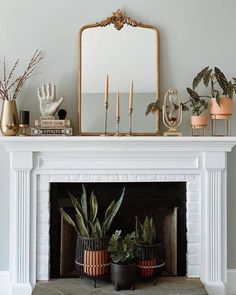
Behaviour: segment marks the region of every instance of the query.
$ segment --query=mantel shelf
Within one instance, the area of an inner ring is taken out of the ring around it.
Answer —
[[[129,137],[112,137],[92,136],[85,137],[81,136],[65,137],[30,137],[32,136],[24,137],[8,137],[0,136],[0,145],[4,146],[7,151],[29,151],[33,152],[56,151],[100,151],[131,151],[129,150],[138,151],[191,151],[195,152],[218,151],[230,152],[236,144],[236,137],[159,137],[143,137],[139,136]]]

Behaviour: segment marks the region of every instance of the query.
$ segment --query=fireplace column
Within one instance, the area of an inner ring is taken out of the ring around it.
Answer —
[[[206,181],[206,256],[206,288],[210,294],[219,295],[226,295],[225,285],[226,281],[227,259],[227,209],[226,211],[227,205],[226,174],[226,154],[223,152],[212,152],[210,153],[206,152],[205,155]]]
[[[30,250],[31,252],[30,243],[30,238],[31,228],[30,219],[31,181],[30,181],[33,164],[31,152],[11,152],[11,181],[10,183],[11,187],[10,208],[10,271],[11,291],[11,295],[31,295],[32,289],[30,274]]]

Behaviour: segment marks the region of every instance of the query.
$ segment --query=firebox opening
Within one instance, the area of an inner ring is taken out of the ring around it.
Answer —
[[[124,186],[126,189],[125,197],[123,203],[110,231],[112,233],[117,229],[122,229],[122,233],[133,232],[135,225],[135,216],[142,220],[147,216],[152,216],[157,226],[157,231],[158,241],[162,243],[164,247],[165,270],[162,275],[179,276],[186,276],[186,251],[187,247],[186,234],[186,182],[136,182],[132,183],[83,183],[89,196],[93,190],[98,199],[99,207],[99,215],[104,216],[105,210],[113,199],[118,199]],[[82,193],[82,187],[81,183],[51,183],[50,188],[50,269],[50,278],[77,277],[75,266],[76,234],[71,226],[64,222],[58,209],[63,208],[73,219],[74,211],[68,193],[69,190],[73,195],[80,197]]]

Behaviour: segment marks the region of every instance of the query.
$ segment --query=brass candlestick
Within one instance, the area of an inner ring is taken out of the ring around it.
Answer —
[[[129,108],[129,135],[132,135],[132,116],[133,108]]]
[[[106,136],[107,134],[107,125],[108,113],[108,109],[109,105],[107,100],[104,105],[105,105],[105,109],[104,124],[104,134],[102,134]]]
[[[121,135],[120,132],[120,125],[119,127],[120,123],[120,116],[116,116],[116,131],[115,136],[120,136]]]

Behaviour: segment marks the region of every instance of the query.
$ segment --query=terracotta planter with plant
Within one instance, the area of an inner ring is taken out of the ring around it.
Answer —
[[[233,100],[225,97],[221,97],[216,100],[216,98],[211,98],[210,103],[210,110],[211,118],[214,119],[227,119],[232,115],[233,111]]]
[[[112,261],[111,266],[111,280],[115,287],[116,291],[124,289],[128,289],[135,290],[136,270],[136,264],[134,263],[135,257],[135,232],[128,234],[123,238],[121,236],[121,231],[117,230],[112,236],[109,242],[109,246],[108,250],[110,254],[110,257]]]
[[[199,116],[192,115],[191,118],[191,124],[192,128],[198,129],[205,128],[207,127],[208,117],[209,116],[203,115],[197,115]]]
[[[60,210],[61,214],[67,223],[73,226],[78,235],[76,249],[76,260],[75,262],[81,276],[87,276],[93,278],[101,277],[108,273],[109,268],[108,247],[109,238],[108,233],[114,219],[118,212],[123,200],[125,192],[125,188],[117,202],[113,200],[105,212],[104,220],[101,223],[97,217],[98,213],[98,201],[93,191],[89,199],[84,186],[82,185],[83,191],[80,201],[70,193],[69,194],[75,211],[76,219],[76,223],[61,207]]]
[[[161,253],[159,253],[160,246],[157,242],[156,227],[152,217],[150,219],[147,215],[143,223],[139,222],[138,218],[136,216],[136,228],[137,250],[137,264],[139,276],[145,278],[153,277],[156,273],[158,267],[161,263],[160,258]]]

